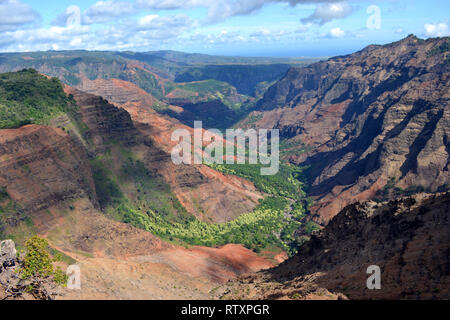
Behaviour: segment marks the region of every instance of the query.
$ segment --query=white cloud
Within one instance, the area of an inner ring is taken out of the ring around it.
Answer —
[[[333,38],[341,38],[345,36],[346,35],[345,31],[338,27],[331,29],[329,33],[329,36]]]
[[[24,4],[17,0],[0,0],[0,31],[13,30],[22,25],[33,22],[37,21],[40,17],[38,13],[33,10],[28,4]]]
[[[135,13],[141,10],[171,10],[182,9],[203,8],[207,8],[207,16],[205,20],[206,23],[216,23],[233,16],[250,14],[260,9],[264,6],[271,3],[287,3],[293,6],[300,4],[308,4],[335,3],[343,0],[137,0],[133,3],[122,1],[113,0],[109,1],[99,1],[89,8],[83,13],[83,23],[87,24],[108,21],[117,17]]]
[[[339,3],[331,3],[319,5],[315,10],[313,14],[306,18],[301,19],[302,23],[306,23],[310,22],[317,23],[320,25],[322,25],[335,19],[342,19],[350,15],[353,11],[353,7],[346,2],[341,2]]]
[[[439,22],[441,23],[431,24],[426,24],[424,25],[425,33],[427,36],[432,37],[437,37],[448,36],[450,35],[450,31],[447,22]]]
[[[179,14],[170,16],[148,15],[139,19],[135,25],[130,27],[131,30],[141,31],[150,30],[170,31],[171,30],[176,31],[180,31],[193,26],[194,22],[189,16],[182,14]]]
[[[265,28],[260,30],[259,30],[250,34],[250,39],[256,42],[274,42],[279,41],[289,35],[294,33],[299,30],[292,31],[282,30],[274,30]]]
[[[197,6],[204,2],[208,5],[204,5],[208,8],[208,14],[206,20],[207,23],[215,23],[234,16],[251,14],[257,11],[266,5],[272,3],[286,3],[292,6],[295,6],[299,4],[323,4],[338,3],[345,11],[350,10],[351,14],[351,7],[348,5],[339,4],[340,0],[214,0],[210,1],[206,0],[190,0],[189,2]],[[324,6],[318,6],[321,8]]]
[[[205,6],[208,1],[190,0],[180,1],[182,0],[137,0],[135,5],[139,8],[156,9],[165,9],[167,10],[185,8],[199,6]]]
[[[213,23],[224,20],[230,17],[240,15],[246,15],[254,12],[262,8],[268,1],[262,0],[248,0],[246,1],[232,0],[230,1],[218,1],[209,7],[206,22]]]
[[[99,1],[83,12],[75,5],[70,6],[53,21],[51,27],[22,28],[14,28],[0,33],[0,48],[4,51],[26,51],[47,50],[57,48],[64,49],[111,50],[144,50],[168,47],[175,47],[184,41],[201,44],[201,40],[210,45],[232,43],[264,43],[282,41],[289,41],[294,42],[303,39],[321,39],[325,37],[341,37],[350,35],[338,28],[330,33],[322,34],[310,32],[314,23],[300,24],[296,22],[282,26],[248,27],[244,28],[238,27],[218,30],[212,26],[207,34],[198,28],[201,23],[184,14],[176,14],[170,15],[166,12],[156,14],[149,9],[162,9],[167,10],[197,8],[205,8],[207,13],[202,23],[212,23],[222,21],[232,16],[250,14],[261,8],[268,3],[283,3],[293,6],[306,3],[319,4],[334,2],[343,3],[330,0],[315,1],[311,0],[218,0],[213,1],[203,0],[138,0],[128,2],[115,0]],[[0,5],[19,3],[15,0],[0,0]],[[148,15],[141,16],[136,13],[143,13]],[[107,24],[108,20],[116,23]]]
[[[136,12],[135,5],[129,2],[115,1],[99,1],[85,11],[82,16],[82,20],[84,24],[89,24],[106,22],[112,19],[122,16],[134,13]]]
[[[168,16],[150,15],[137,20],[129,20],[123,21],[119,24],[110,26],[104,26],[99,28],[81,24],[73,21],[80,21],[67,14],[65,19],[60,20],[66,24],[62,26],[56,25],[46,28],[25,29],[21,30],[0,33],[0,48],[4,51],[27,51],[66,49],[109,50],[140,50],[151,47],[156,48],[168,43],[174,44],[181,39],[185,32],[196,24],[190,17],[181,14]]]

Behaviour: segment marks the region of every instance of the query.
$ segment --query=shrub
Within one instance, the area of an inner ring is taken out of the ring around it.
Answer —
[[[25,69],[18,72],[13,72],[0,74],[0,129],[7,128],[15,128],[34,123],[39,124],[45,124],[51,119],[59,115],[71,111],[71,104],[68,98],[64,92],[61,83],[55,78],[49,79],[32,69]]]
[[[49,254],[47,250],[48,244],[47,240],[34,236],[25,242],[26,254],[24,261],[24,266],[22,270],[22,278],[29,278],[33,276],[42,277],[47,277],[53,274],[53,270],[52,261]]]
[[[20,270],[22,279],[27,279],[33,277],[46,278],[52,276],[55,282],[61,285],[66,285],[68,276],[64,274],[60,267],[54,269],[48,249],[49,247],[48,240],[34,236],[26,241],[25,246],[26,254],[24,259],[23,268]]]

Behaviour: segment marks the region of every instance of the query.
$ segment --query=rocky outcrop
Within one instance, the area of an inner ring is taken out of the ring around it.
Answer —
[[[279,128],[283,137],[297,142],[306,152],[286,157],[291,161],[309,168],[311,182],[310,194],[317,199],[315,209],[318,214],[317,221],[326,222],[347,204],[358,200],[380,198],[390,193],[383,189],[387,186],[398,191],[396,195],[401,195],[402,191],[426,190],[434,192],[448,188],[449,174],[450,101],[449,88],[450,84],[448,38],[439,38],[423,40],[410,36],[401,41],[383,46],[370,46],[359,52],[346,56],[340,56],[302,68],[291,68],[284,78],[271,87],[259,103],[256,111],[241,125],[265,128]],[[250,119],[258,119],[255,123]]]
[[[15,243],[11,240],[5,240],[0,242],[0,273],[3,267],[5,269],[14,265],[17,258],[17,252],[15,248]]]
[[[73,96],[77,104],[81,117],[80,121],[85,129],[83,133],[84,138],[88,140],[87,148],[90,149],[94,148],[96,153],[105,151],[105,145],[112,141],[120,143],[127,147],[130,147],[142,141],[138,136],[138,132],[134,126],[129,113],[123,109],[117,107],[101,97],[83,92],[66,86],[65,91]]]
[[[134,83],[119,79],[103,79],[89,80],[85,76],[77,87],[81,91],[99,96],[100,96],[112,103],[120,105],[125,104],[143,104],[151,107],[158,102],[153,96],[139,87]]]
[[[348,206],[332,219],[325,228],[312,236],[311,240],[300,247],[299,254],[271,270],[251,276],[243,277],[237,282],[231,284],[230,292],[251,292],[250,299],[278,299],[287,298],[294,299],[321,298],[378,299],[450,299],[450,270],[449,262],[450,244],[449,240],[450,228],[450,193],[434,195],[421,194],[380,204],[372,201],[359,202]],[[373,264],[381,269],[381,289],[369,290],[366,285],[367,268]],[[229,292],[226,297],[234,297]]]
[[[22,278],[18,272],[22,268],[24,263],[22,258],[18,257],[16,253],[15,243],[11,240],[4,240],[0,242],[0,300],[34,299],[43,300],[53,300],[59,293],[55,284],[49,279],[40,278],[35,276],[25,279]]]

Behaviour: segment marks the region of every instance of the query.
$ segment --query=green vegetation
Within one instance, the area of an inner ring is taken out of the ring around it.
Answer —
[[[427,55],[428,56],[430,57],[436,55],[443,53],[449,52],[450,50],[450,40],[447,40],[440,45],[435,47],[428,52]]]
[[[240,216],[233,221],[221,224],[210,224],[200,221],[193,217],[181,222],[169,221],[149,210],[145,212],[134,209],[127,205],[123,205],[118,208],[125,218],[124,221],[133,225],[151,232],[163,238],[170,240],[176,239],[189,244],[196,245],[215,246],[230,243],[242,244],[248,248],[257,249],[262,249],[272,245],[288,250],[290,248],[276,235],[281,233],[284,227],[289,224],[288,219],[284,216],[283,212],[287,209],[288,203],[285,199],[278,197],[270,197],[263,200],[257,208],[252,212]]]
[[[249,116],[246,120],[246,124],[250,124],[255,123],[263,118],[263,114],[261,112],[260,114],[252,115]]]
[[[67,277],[60,268],[54,268],[52,262],[48,249],[49,245],[46,239],[41,238],[34,236],[26,241],[25,246],[26,254],[24,260],[24,264],[20,271],[21,276],[23,279],[27,279],[31,277],[38,277],[43,278],[52,277],[55,282],[61,285],[65,285],[67,281]]]
[[[21,206],[11,198],[7,192],[5,187],[0,187],[0,239],[11,238],[10,234],[5,234],[7,227],[12,224],[14,225],[18,224],[22,221],[25,225],[30,226],[32,223],[30,218],[24,217],[21,211]]]
[[[119,187],[115,181],[110,178],[112,172],[106,168],[100,158],[97,158],[91,161],[91,165],[95,186],[96,191],[100,206],[103,208],[107,208],[109,206],[113,206],[120,203],[124,197]]]
[[[77,262],[77,261],[64,253],[52,247],[48,247],[47,249],[49,253],[53,258],[53,261],[56,262],[58,261],[63,262],[69,265],[74,264]]]
[[[9,196],[7,192],[5,187],[0,187],[0,203],[1,203],[7,199],[9,198]]]
[[[319,230],[320,229],[318,225],[314,222],[312,221],[308,221],[305,226],[305,233],[309,235],[310,235],[315,231]]]
[[[150,173],[141,161],[135,159],[131,156],[127,156],[124,161],[119,176],[120,185],[130,185],[136,192],[135,196],[132,196],[133,202],[139,209],[144,210],[149,209],[168,220],[180,219],[184,220],[188,215],[184,208],[179,202],[175,195],[171,191],[170,187],[165,181],[163,177],[159,175]]]
[[[192,82],[181,84],[176,84],[174,83],[172,89],[176,88],[192,92],[192,94],[197,93],[200,95],[208,95],[213,94],[217,92],[221,92],[231,89],[230,85],[224,82],[219,81],[215,80],[203,80],[205,81]]]
[[[151,73],[140,69],[136,69],[136,72],[132,73],[124,73],[119,76],[121,80],[129,81],[135,84],[139,87],[145,91],[158,99],[163,99],[163,91],[155,76]]]
[[[430,57],[444,53],[447,53],[443,62],[445,63],[443,64],[449,64],[450,62],[450,54],[448,54],[448,53],[450,50],[450,41],[447,37],[447,41],[444,42],[440,45],[436,47],[435,47],[428,52],[427,51],[427,56]]]
[[[298,156],[307,151],[307,148],[301,141],[289,140],[284,139],[280,141],[280,156]]]
[[[391,192],[394,188],[396,183],[396,179],[395,177],[391,177],[386,184],[383,189],[377,191],[375,200],[380,202],[388,200]]]
[[[24,266],[21,271],[21,275],[23,279],[29,278],[33,276],[42,277],[46,277],[50,276],[53,272],[53,268],[52,261],[49,254],[47,250],[48,244],[47,240],[34,236],[26,241],[25,245],[26,251],[26,255],[24,259]]]
[[[307,214],[313,202],[311,198],[307,198],[304,191],[305,187],[301,181],[304,180],[304,175],[303,168],[281,162],[279,172],[275,175],[264,176],[259,173],[262,165],[238,164],[213,164],[209,166],[223,173],[239,176],[253,182],[256,188],[265,193],[269,194],[271,197],[265,199],[277,198],[282,199],[290,204],[283,209],[283,216],[279,216],[277,227],[281,226],[276,233],[279,240],[276,246],[286,251],[291,256],[297,253],[299,247],[305,240],[305,235],[309,235],[320,227],[312,221],[307,222]],[[267,208],[280,211],[279,207],[265,206]],[[265,243],[267,244],[275,244],[275,242]]]
[[[235,87],[238,91],[240,93],[250,96],[255,96],[257,85],[261,82],[271,82],[277,80],[283,76],[291,66],[287,64],[255,65],[229,65],[211,65],[191,67],[178,74],[175,79],[176,82],[189,82],[213,79],[226,82]]]
[[[231,111],[239,111],[246,101],[250,100],[249,96],[237,93],[235,88],[231,85],[225,82],[212,79],[197,81],[193,82],[181,83],[166,82],[165,86],[166,90],[166,94],[169,93],[173,94],[175,99],[182,99],[187,100],[193,103],[207,102],[217,100],[221,101]],[[238,118],[239,115],[235,115],[234,118]],[[245,106],[242,111],[246,110]],[[198,116],[202,116],[201,112]]]
[[[96,191],[99,202],[103,210],[116,219],[123,220],[124,217],[118,208],[125,206],[135,208],[138,210],[150,210],[163,217],[168,220],[178,219],[183,216],[189,216],[183,207],[179,202],[162,176],[149,172],[141,161],[137,160],[131,152],[121,146],[113,145],[111,149],[104,156],[99,156],[91,161]],[[112,159],[120,163],[120,169],[113,168],[112,163]]]
[[[39,74],[34,69],[25,69],[18,72],[0,74],[0,129],[9,128],[15,128],[29,123],[45,124],[51,119],[67,112],[71,109],[72,104],[66,96],[58,79],[54,78],[50,79]]]
[[[221,224],[211,224],[200,221],[186,212],[162,177],[152,173],[126,149],[119,146],[113,146],[104,155],[92,160],[92,164],[97,195],[104,212],[115,219],[148,231],[166,240],[182,244],[216,246],[232,243],[242,244],[256,251],[269,247],[277,247],[293,253],[295,239],[290,235],[302,224],[297,219],[303,219],[305,215],[305,209],[301,202],[291,205],[293,201],[287,198],[300,199],[304,197],[300,182],[296,181],[294,177],[296,172],[295,167],[283,166],[281,175],[269,178],[260,175],[256,168],[249,166],[244,167],[238,172],[232,172],[246,176],[250,176],[255,180],[259,179],[259,186],[273,195],[264,199],[254,211],[242,215],[233,221]],[[112,164],[112,158],[116,164],[115,169]],[[119,161],[120,168],[116,169]],[[290,211],[292,216],[285,213]]]
[[[305,195],[302,189],[302,183],[297,179],[302,173],[302,168],[285,164],[280,164],[279,172],[275,175],[269,175],[265,176],[261,175],[260,170],[264,165],[258,164],[212,164],[210,167],[225,174],[235,175],[252,181],[255,185],[255,187],[264,192],[272,195],[284,197],[296,200],[304,199]]]
[[[271,231],[277,234],[277,242],[273,241],[265,243],[265,245],[275,244],[278,247],[288,252],[291,256],[297,253],[298,248],[305,241],[300,237],[295,236],[298,230],[305,234],[310,234],[319,227],[311,222],[306,222],[307,213],[313,201],[305,196],[304,186],[300,181],[303,177],[303,168],[298,167],[286,164],[280,164],[279,172],[275,175],[263,176],[260,173],[261,165],[239,164],[214,164],[210,167],[225,174],[235,175],[249,180],[253,182],[256,188],[263,192],[268,193],[271,197],[264,199],[281,199],[291,204],[286,206],[282,209],[276,206],[267,205],[264,207],[278,213],[282,212],[282,215],[274,215],[278,219],[276,223],[272,220],[277,231],[273,230]]]

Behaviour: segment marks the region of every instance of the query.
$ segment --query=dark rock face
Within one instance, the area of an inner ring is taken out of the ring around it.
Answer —
[[[450,229],[450,193],[446,193],[434,195],[420,194],[380,204],[372,201],[359,202],[348,206],[332,219],[325,228],[312,236],[311,240],[300,247],[298,255],[286,261],[276,268],[240,280],[240,286],[254,286],[255,295],[248,298],[306,298],[320,288],[335,295],[343,294],[350,299],[450,299],[450,267],[449,263],[450,243],[449,239]],[[381,290],[368,290],[366,284],[367,268],[372,265],[378,265],[381,270]],[[245,288],[240,288],[243,293]]]
[[[118,108],[101,98],[74,89],[71,93],[79,104],[76,115],[79,125],[79,131],[68,129],[63,130],[47,126],[29,125],[16,129],[1,130],[0,139],[0,187],[4,188],[9,198],[16,205],[8,207],[6,211],[2,213],[1,229],[17,226],[21,221],[30,221],[30,217],[40,225],[49,226],[57,222],[46,210],[62,205],[69,206],[70,201],[82,198],[88,198],[94,208],[100,208],[97,197],[90,161],[92,157],[106,150],[106,144],[115,141],[125,146],[134,146],[141,140],[129,114],[125,110]],[[62,120],[56,118],[55,122],[61,124],[63,129],[68,120],[61,116]],[[6,206],[8,201],[1,204]]]
[[[449,174],[450,98],[450,69],[448,45],[449,37],[423,40],[410,36],[401,41],[383,46],[370,46],[352,55],[337,57],[302,68],[291,68],[287,75],[268,90],[252,116],[259,115],[257,123],[243,122],[243,126],[254,126],[262,128],[279,128],[283,137],[302,141],[309,151],[299,155],[291,156],[289,160],[302,165],[310,166],[311,194],[318,200],[315,209],[319,215],[318,220],[326,222],[347,204],[362,199],[382,198],[383,189],[390,180],[394,182],[392,189],[402,190],[411,189],[434,191],[448,189]]]
[[[67,89],[73,96],[78,105],[82,118],[82,122],[87,126],[88,130],[84,132],[85,138],[91,141],[99,152],[103,150],[105,142],[110,141],[116,141],[121,143],[125,146],[132,146],[141,141],[138,136],[138,132],[134,125],[128,112],[121,108],[119,108],[105,100],[101,97],[90,94],[74,89]]]
[[[207,129],[216,128],[222,129],[231,127],[235,123],[239,113],[225,105],[221,100],[214,100],[212,101],[194,103],[190,103],[182,105],[183,112],[178,113],[169,109],[164,111],[164,113],[178,120],[184,124],[194,128],[194,121],[202,120],[203,128]]]

